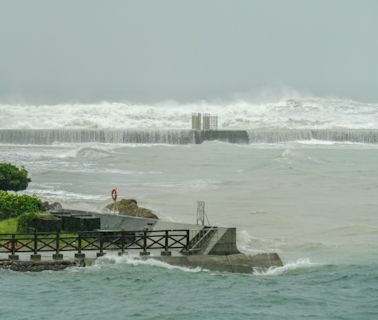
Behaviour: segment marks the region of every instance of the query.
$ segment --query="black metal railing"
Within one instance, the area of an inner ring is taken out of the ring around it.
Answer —
[[[43,252],[53,252],[57,254],[64,251],[73,251],[79,253],[83,251],[98,251],[101,255],[104,251],[111,250],[117,250],[121,252],[128,250],[138,250],[146,252],[153,249],[158,249],[166,251],[173,249],[187,249],[190,241],[190,230],[154,230],[150,231],[98,231],[82,232],[74,234],[60,233],[44,233],[22,234],[0,234],[0,253],[16,254],[19,253],[30,253],[37,254]]]

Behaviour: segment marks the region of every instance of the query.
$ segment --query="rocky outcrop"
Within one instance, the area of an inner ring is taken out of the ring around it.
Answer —
[[[107,209],[111,211],[115,211],[119,213],[120,215],[124,215],[138,217],[154,219],[158,219],[158,217],[149,209],[143,208],[138,206],[137,201],[134,199],[122,199],[118,201],[117,200],[116,204],[112,203],[107,205],[106,208]]]
[[[58,202],[48,203],[50,202],[45,201],[42,205],[42,211],[47,211],[45,212],[52,211],[57,211],[62,209],[63,208],[61,204]]]
[[[4,260],[0,260],[0,269],[6,269],[14,271],[33,272],[38,272],[48,270],[54,271],[58,271],[63,270],[69,267],[80,266],[80,262],[66,260],[60,261],[40,261],[36,262],[30,261],[20,261]]]

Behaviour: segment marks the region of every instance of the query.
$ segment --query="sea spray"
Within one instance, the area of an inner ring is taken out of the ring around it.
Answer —
[[[97,259],[94,265],[96,267],[102,267],[106,266],[110,264],[121,264],[135,266],[146,266],[162,268],[170,270],[179,270],[185,272],[189,272],[193,273],[204,271],[209,271],[200,267],[192,268],[185,267],[172,265],[159,260],[153,258],[153,256],[148,258],[143,258],[143,259],[136,255],[126,255],[120,256],[113,254],[108,254],[98,259]]]
[[[176,129],[189,128],[191,113],[200,112],[218,114],[220,128],[237,129],[253,129],[267,127],[273,127],[297,129],[343,128],[366,129],[378,129],[378,105],[342,99],[331,99],[308,97],[303,97],[292,99],[285,97],[279,100],[261,103],[239,100],[226,103],[196,102],[183,104],[177,103],[158,103],[153,105],[110,102],[103,102],[95,104],[24,105],[0,104],[0,127],[4,129],[106,129],[142,128],[159,129],[165,128]]]
[[[281,267],[271,267],[266,269],[254,268],[253,273],[254,275],[263,276],[276,276],[295,271],[311,268],[318,266],[319,266],[319,264],[313,263],[307,258],[302,258],[293,262],[289,262],[285,264]]]
[[[280,239],[271,239],[255,237],[249,234],[249,232],[245,230],[237,230],[237,246],[240,251],[246,254],[250,255],[254,255],[260,253],[275,253],[273,252],[279,253],[281,252],[280,247],[285,244],[284,240]]]

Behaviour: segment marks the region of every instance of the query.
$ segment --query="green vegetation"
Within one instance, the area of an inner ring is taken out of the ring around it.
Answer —
[[[23,214],[30,213],[36,213],[42,210],[42,202],[39,198],[35,196],[22,195],[6,192],[9,191],[14,191],[25,190],[31,180],[28,176],[27,170],[23,167],[19,168],[9,163],[0,163],[0,221],[11,218],[15,218]],[[8,220],[12,222],[16,220]]]
[[[38,214],[36,213],[24,213],[26,214],[22,214],[18,219],[18,223],[17,230],[19,232],[28,232],[29,230],[29,228],[34,221],[38,219]]]
[[[0,163],[0,190],[7,191],[7,190],[12,191],[18,191],[27,189],[28,183],[32,181],[28,176],[27,170],[23,167],[19,168],[9,163]]]
[[[18,226],[17,231],[26,233],[32,230],[43,232],[58,232],[61,228],[61,224],[59,219],[53,215],[48,213],[26,213],[21,215],[18,219]]]
[[[10,194],[4,191],[0,191],[0,221],[6,219],[19,216],[25,213],[35,213],[41,211],[42,207],[42,201],[38,197],[25,195]]]
[[[18,226],[18,218],[11,218],[1,221],[0,222],[0,234],[12,234],[17,232]]]

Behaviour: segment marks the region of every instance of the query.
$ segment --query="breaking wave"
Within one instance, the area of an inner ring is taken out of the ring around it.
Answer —
[[[274,252],[281,252],[280,247],[286,243],[282,240],[276,239],[269,239],[254,237],[249,234],[246,230],[238,230],[237,237],[237,246],[240,251],[246,254],[250,255],[254,255],[259,253]]]
[[[236,129],[247,130],[242,133],[234,132],[233,138],[215,135],[210,140],[232,141],[239,143],[275,143],[296,142],[319,143],[323,141],[349,143],[347,142],[378,144],[378,104],[371,104],[339,99],[299,98],[296,99],[285,99],[268,103],[254,103],[243,101],[221,104],[214,104],[203,102],[189,104],[167,103],[149,105],[122,103],[76,104],[42,105],[0,105],[0,143],[44,145],[58,143],[162,144],[191,144],[197,142],[195,133],[191,130],[191,113],[196,112],[206,112],[219,115],[219,129],[227,130]]]
[[[96,267],[100,267],[104,265],[115,264],[125,264],[135,266],[149,266],[163,268],[170,270],[177,270],[194,273],[204,271],[208,271],[199,267],[193,268],[184,267],[172,265],[156,259],[151,258],[147,259],[141,259],[137,256],[131,256],[133,255],[127,256],[128,255],[121,256],[108,254],[98,259],[97,259],[94,266]]]
[[[196,112],[206,112],[218,115],[220,127],[226,129],[253,129],[269,127],[297,129],[320,129],[339,128],[362,129],[378,129],[378,104],[372,104],[340,99],[310,98],[301,98],[287,99],[286,97],[280,100],[266,103],[255,103],[242,100],[226,103],[218,103],[200,102],[187,104],[171,103],[161,103],[152,105],[104,102],[96,104],[69,104],[47,105],[18,105],[0,104],[0,129],[122,129],[128,128],[159,129],[182,129],[189,128],[191,113]]]
[[[287,263],[281,267],[272,267],[264,270],[254,269],[253,273],[254,275],[265,276],[275,276],[298,270],[301,270],[315,267],[320,265],[313,263],[307,258],[302,258],[304,259],[299,259],[296,261]]]

